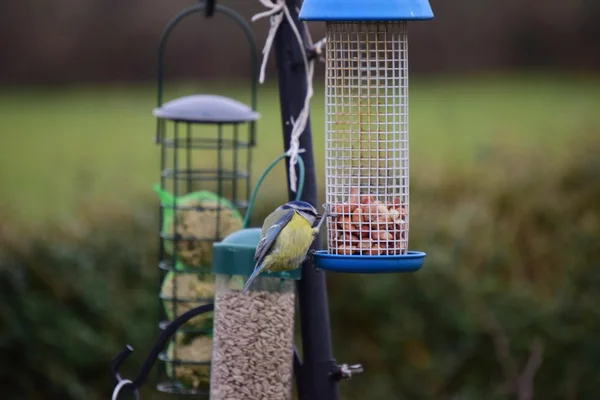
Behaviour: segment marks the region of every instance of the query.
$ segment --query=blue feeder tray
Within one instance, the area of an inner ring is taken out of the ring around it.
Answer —
[[[422,267],[426,254],[424,252],[410,251],[404,255],[375,256],[363,255],[346,255],[328,254],[326,250],[315,251],[313,255],[315,266],[320,269],[338,272],[366,274],[405,273],[414,272],[418,270]]]

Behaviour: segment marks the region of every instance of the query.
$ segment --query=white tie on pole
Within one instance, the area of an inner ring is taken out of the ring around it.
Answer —
[[[295,119],[292,115],[288,123],[292,124],[291,138],[287,154],[289,157],[290,188],[295,193],[297,189],[297,179],[295,167],[297,160],[297,155],[305,151],[299,148],[299,137],[304,131],[307,124],[309,115],[310,101],[313,95],[313,85],[314,59],[308,60],[302,38],[286,5],[286,0],[278,0],[275,2],[268,0],[258,0],[270,10],[257,14],[251,18],[253,22],[261,18],[269,16],[271,24],[269,32],[262,52],[263,58],[260,71],[259,80],[260,84],[264,83],[267,59],[276,34],[279,27],[285,16],[299,44],[306,72],[307,86],[307,90],[304,105],[298,116]],[[316,47],[317,54],[321,54],[324,40],[321,40]]]

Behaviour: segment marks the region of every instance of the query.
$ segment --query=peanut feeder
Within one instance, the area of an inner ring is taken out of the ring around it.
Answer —
[[[433,15],[428,0],[305,0],[299,16],[302,20],[326,22],[325,167],[326,205],[331,213],[327,221],[327,250],[315,253],[315,264],[320,268],[351,272],[389,272],[420,269],[425,253],[409,251],[409,165],[408,92],[408,54],[407,21],[431,19]]]

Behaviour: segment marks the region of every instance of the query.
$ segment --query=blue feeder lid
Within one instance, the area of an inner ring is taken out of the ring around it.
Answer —
[[[313,257],[316,267],[320,269],[338,272],[366,274],[401,273],[415,272],[422,267],[426,253],[415,251],[409,251],[403,255],[382,255],[378,256],[372,255],[346,255],[328,254],[326,250],[321,250],[314,253]]]
[[[250,276],[254,270],[256,264],[254,258],[256,249],[260,240],[261,228],[248,228],[240,230],[229,235],[221,241],[213,244],[212,271],[214,274],[237,275]],[[292,271],[278,272],[262,272],[258,277],[275,277],[289,279],[301,279],[301,267]]]
[[[153,115],[158,118],[176,121],[208,123],[238,123],[254,121],[258,119],[260,115],[248,106],[236,100],[217,95],[189,95],[168,102],[153,110]]]
[[[299,20],[316,21],[369,21],[428,20],[433,19],[434,16],[428,0],[304,0],[299,15]]]

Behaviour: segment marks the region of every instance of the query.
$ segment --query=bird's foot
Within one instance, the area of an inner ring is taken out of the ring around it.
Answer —
[[[322,216],[323,219],[328,217],[332,217],[334,218],[338,217],[339,214],[332,212],[330,208],[332,207],[326,203],[325,202],[322,206],[322,207],[325,211]]]
[[[323,207],[326,211],[320,216],[319,221],[316,226],[312,228],[313,232],[313,235],[317,235],[320,231],[321,227],[328,217],[336,217],[336,214],[332,214],[327,208],[327,204],[324,204]]]
[[[307,258],[313,266],[318,273],[320,270],[320,269],[316,267],[315,258],[314,256],[317,250],[315,249],[310,249],[307,254]]]

